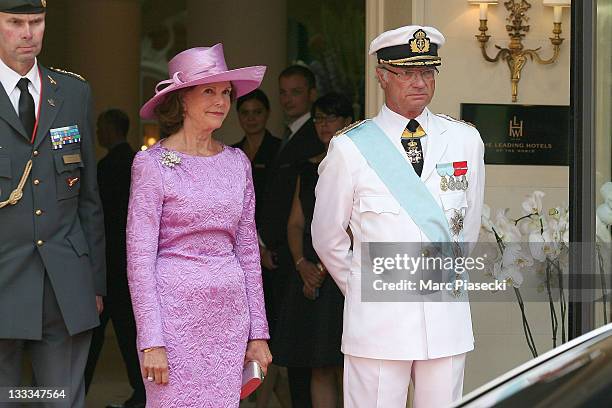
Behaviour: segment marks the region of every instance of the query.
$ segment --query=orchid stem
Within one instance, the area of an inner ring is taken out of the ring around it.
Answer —
[[[538,215],[538,213],[532,213],[527,215],[526,215],[517,219],[514,221],[515,225],[518,225],[518,222],[524,219],[529,218],[530,218],[535,215]]]
[[[538,356],[537,349],[532,335],[527,317],[525,312],[525,308],[519,288],[514,287],[515,294],[517,298],[518,304],[521,311],[522,321],[524,333],[528,346],[534,358]],[[494,228],[492,228],[495,238],[502,255],[505,249],[505,246],[502,240]]]
[[[523,301],[519,289],[515,287],[514,289],[521,312],[524,332],[529,348],[534,358],[538,356],[537,348],[536,347],[525,312],[524,302]]]
[[[602,257],[599,245],[597,245],[596,248],[597,253],[599,270],[601,283],[602,297],[603,312],[604,324],[608,324],[607,309],[607,302],[606,289],[607,291],[606,281],[604,273],[604,268],[603,257]]]
[[[555,348],[557,339],[558,323],[557,316],[552,296],[551,288],[550,284],[551,276],[551,268],[550,261],[547,257],[546,262],[546,286],[549,302],[551,321],[552,336],[553,348]]]
[[[561,314],[561,323],[562,327],[561,331],[562,339],[562,344],[566,343],[566,333],[565,324],[567,305],[565,297],[562,272],[557,262],[552,265],[554,265],[557,270],[558,277],[559,295],[559,299]]]

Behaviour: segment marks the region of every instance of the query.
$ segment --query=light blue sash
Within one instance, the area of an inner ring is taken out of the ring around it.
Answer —
[[[380,128],[372,120],[367,120],[362,124],[350,130],[346,133],[378,176],[407,213],[425,234],[432,243],[452,243],[448,221],[443,211],[426,186],[415,172],[411,164],[405,159]]]

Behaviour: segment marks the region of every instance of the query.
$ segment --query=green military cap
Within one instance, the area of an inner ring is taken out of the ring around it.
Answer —
[[[46,11],[46,0],[0,0],[0,12],[15,14],[35,14],[42,13]]]

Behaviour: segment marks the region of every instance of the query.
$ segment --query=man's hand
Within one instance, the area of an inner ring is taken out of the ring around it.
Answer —
[[[167,384],[169,379],[168,368],[168,361],[165,347],[157,347],[147,352],[144,352],[142,367],[142,373],[145,380],[159,384]]]
[[[99,295],[96,295],[96,306],[98,314],[100,314],[102,313],[104,308],[103,301],[103,297]]]
[[[267,374],[267,370],[268,366],[272,361],[272,357],[266,340],[252,340],[248,342],[244,363],[246,364],[249,361],[257,361],[260,365],[265,375]]]
[[[269,270],[273,270],[277,268],[278,266],[274,261],[276,257],[276,253],[267,249],[268,248],[260,247],[261,262],[262,266]]]

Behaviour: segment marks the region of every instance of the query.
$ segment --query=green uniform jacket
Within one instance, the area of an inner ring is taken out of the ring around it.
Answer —
[[[18,184],[28,160],[33,159],[32,170],[23,190],[23,198],[16,204],[0,208],[0,338],[27,339],[39,340],[42,334],[43,298],[44,273],[48,274],[67,328],[71,336],[99,325],[95,296],[105,294],[105,275],[103,215],[97,185],[92,118],[92,103],[90,87],[85,81],[69,74],[53,71],[39,65],[42,89],[36,134],[33,145],[4,90],[0,85],[0,201],[5,201]],[[50,130],[74,125],[78,126],[80,142],[65,145],[60,149],[53,150]]]

